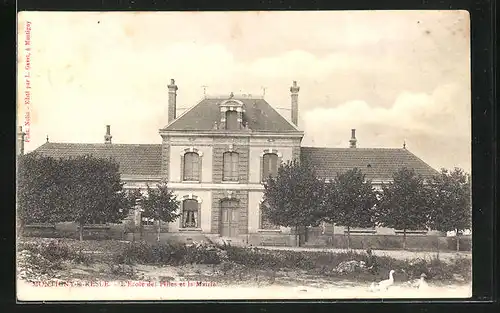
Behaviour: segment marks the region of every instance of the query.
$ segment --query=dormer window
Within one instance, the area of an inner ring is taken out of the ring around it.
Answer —
[[[234,100],[232,95],[228,100],[222,101],[219,105],[221,115],[220,116],[220,125],[219,129],[230,130],[239,130],[244,129],[243,120],[243,116],[245,111],[244,104],[242,101],[235,99]]]
[[[240,124],[238,120],[238,112],[234,111],[227,111],[226,114],[226,129],[229,130],[235,130],[240,129]]]

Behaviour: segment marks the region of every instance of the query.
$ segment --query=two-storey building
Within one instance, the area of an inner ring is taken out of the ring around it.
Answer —
[[[382,148],[378,149],[357,148],[355,130],[352,130],[349,148],[328,148],[302,147],[301,143],[304,133],[298,129],[298,95],[300,89],[295,80],[290,88],[291,104],[291,122],[279,114],[264,98],[246,95],[206,96],[198,103],[180,115],[176,117],[178,88],[173,78],[168,86],[168,124],[158,132],[162,139],[162,144],[113,144],[109,124],[106,131],[105,142],[100,144],[58,143],[47,142],[34,151],[56,157],[64,157],[85,154],[115,158],[120,165],[121,176],[126,188],[137,188],[144,190],[146,185],[166,180],[177,195],[181,203],[181,218],[165,227],[165,232],[190,234],[199,233],[209,237],[226,237],[260,245],[266,241],[283,241],[289,244],[295,239],[289,228],[275,226],[262,219],[261,206],[263,195],[263,179],[277,172],[280,163],[295,159],[307,158],[314,164],[320,175],[326,178],[333,178],[337,173],[356,167],[361,169],[376,185],[390,181],[393,173],[402,167],[413,168],[425,177],[433,175],[437,172],[405,148],[395,149]],[[136,224],[141,223],[140,212],[136,211],[134,216]],[[370,234],[378,230],[368,230]],[[383,233],[388,230],[379,229]],[[337,231],[344,231],[337,227]]]

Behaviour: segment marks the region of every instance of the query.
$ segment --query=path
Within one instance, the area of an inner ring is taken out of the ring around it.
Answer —
[[[373,250],[374,255],[391,257],[397,259],[403,260],[408,259],[413,259],[418,258],[429,259],[437,256],[437,252],[425,251],[392,250]],[[338,253],[350,251],[346,249],[320,248],[298,247],[287,247],[265,246],[258,246],[257,248],[272,250],[304,251],[327,252],[334,252]],[[459,257],[471,258],[471,252],[440,252],[438,257],[442,260],[447,261]],[[366,253],[366,250],[356,249],[352,249],[351,251],[359,253]]]

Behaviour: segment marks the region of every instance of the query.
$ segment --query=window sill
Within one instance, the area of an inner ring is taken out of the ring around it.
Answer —
[[[239,184],[239,181],[224,181],[223,179],[222,183],[225,184]]]
[[[188,183],[192,184],[196,183],[200,183],[200,181],[198,180],[184,180],[180,182],[183,183]]]
[[[200,232],[203,230],[200,228],[179,228],[178,230],[181,232]]]
[[[280,229],[258,229],[257,232],[261,233],[265,232],[280,233],[283,231]]]

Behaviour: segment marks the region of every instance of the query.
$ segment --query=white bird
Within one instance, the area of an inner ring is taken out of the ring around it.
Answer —
[[[393,271],[392,269],[389,274],[389,279],[381,281],[378,283],[372,283],[370,287],[370,288],[372,291],[379,290],[387,290],[394,282],[393,273],[395,273],[394,269]]]
[[[425,273],[422,273],[419,280],[417,284],[419,290],[420,289],[426,289],[428,286],[427,282],[425,281],[426,275]]]

